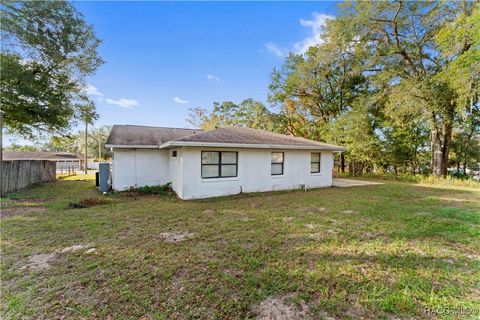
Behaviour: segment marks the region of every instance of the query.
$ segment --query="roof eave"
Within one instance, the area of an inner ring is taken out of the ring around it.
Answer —
[[[159,149],[159,145],[128,145],[110,144],[106,144],[105,146],[106,148],[121,149]]]
[[[159,146],[159,149],[166,149],[174,147],[208,147],[241,148],[264,149],[280,149],[303,150],[317,150],[337,152],[342,152],[346,150],[342,147],[320,146],[311,146],[289,145],[265,144],[249,144],[227,143],[198,142],[176,141],[169,141]]]

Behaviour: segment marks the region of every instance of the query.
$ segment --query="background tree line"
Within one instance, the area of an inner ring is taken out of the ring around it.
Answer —
[[[349,164],[351,172],[380,171],[386,170],[398,173],[432,173],[438,176],[445,176],[450,165],[464,171],[468,168],[477,169],[480,161],[480,109],[479,102],[480,78],[480,2],[442,2],[384,1],[343,3],[337,18],[326,23],[320,44],[311,48],[304,54],[290,53],[282,66],[273,70],[269,91],[269,107],[251,99],[247,99],[237,104],[229,101],[214,104],[212,111],[201,108],[192,108],[187,122],[205,129],[230,125],[239,125],[284,133],[345,146],[347,150],[340,162],[341,170],[345,171],[345,161]]]
[[[103,126],[96,128],[90,128],[88,131],[87,150],[85,147],[85,131],[81,130],[75,133],[62,135],[61,136],[55,135],[46,140],[41,139],[30,145],[24,145],[13,143],[7,147],[4,148],[5,151],[42,151],[65,152],[84,154],[86,149],[89,157],[91,158],[107,160],[112,156],[110,149],[104,147],[112,126]]]

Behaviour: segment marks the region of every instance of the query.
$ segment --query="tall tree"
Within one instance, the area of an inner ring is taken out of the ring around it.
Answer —
[[[357,54],[361,51],[356,50],[355,35],[350,27],[328,21],[325,32],[329,34],[328,38],[322,40],[321,44],[310,48],[304,55],[290,54],[282,67],[274,69],[270,86],[269,102],[280,108],[279,122],[287,133],[312,139],[322,141],[345,144],[349,138],[341,139],[338,134],[331,134],[332,129],[336,128],[341,135],[349,130],[341,130],[338,126],[332,127],[339,117],[352,109],[352,104],[365,90],[365,80],[360,68],[362,57]],[[345,154],[341,153],[341,170],[345,171]]]
[[[352,102],[361,92],[363,81],[363,75],[355,69],[355,57],[352,53],[351,44],[342,45],[342,41],[337,41],[335,46],[326,42],[318,46],[310,48],[304,55],[290,54],[281,68],[275,68],[272,75],[272,80],[269,87],[270,91],[269,100],[273,105],[279,105],[284,115],[283,121],[286,131],[291,134],[305,136],[312,139],[323,140],[326,126],[350,107]]]
[[[28,136],[40,131],[61,132],[68,128],[77,113],[75,109],[76,102],[81,98],[86,76],[91,75],[103,62],[96,51],[100,42],[95,35],[92,27],[86,23],[83,17],[69,1],[1,1],[0,12],[2,51],[0,56],[1,86],[0,108],[4,111],[4,124],[10,132]]]
[[[467,108],[466,99],[458,99],[466,93],[462,85],[452,85],[463,81],[446,81],[441,75],[464,57],[469,56],[463,61],[469,63],[468,68],[475,68],[478,61],[478,35],[460,31],[460,36],[440,36],[443,34],[452,34],[449,30],[456,27],[469,28],[468,24],[476,24],[470,17],[477,16],[478,2],[424,2],[402,1],[386,1],[384,2],[359,2],[346,4],[339,21],[355,26],[358,39],[365,45],[369,54],[365,56],[369,72],[365,73],[372,81],[384,84],[378,94],[387,95],[392,118],[398,112],[402,114],[417,114],[430,123],[432,160],[431,167],[434,174],[446,176],[449,150],[455,118]],[[470,104],[478,104],[478,96],[470,93],[478,91],[479,77],[469,76],[470,86],[469,95],[471,99]],[[442,54],[443,47],[439,45],[437,35],[442,42],[451,39],[450,43],[460,42],[453,54]],[[458,19],[467,20],[464,24],[456,22]]]
[[[456,166],[458,171],[460,171],[460,165],[464,174],[467,174],[467,167],[470,163],[473,167],[477,167],[480,162],[480,107],[476,105],[471,108],[472,110],[471,115],[461,121],[460,122],[453,134],[452,147],[453,154],[452,161]]]
[[[187,122],[196,127],[201,127],[202,129],[209,130],[219,127],[223,127],[235,125],[272,131],[276,131],[276,116],[265,107],[262,103],[249,98],[247,98],[238,104],[230,101],[218,102],[214,102],[212,111],[210,112],[203,108],[196,108],[189,110],[191,111]]]

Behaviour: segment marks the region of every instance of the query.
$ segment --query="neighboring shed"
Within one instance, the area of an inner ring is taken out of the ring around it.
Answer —
[[[49,152],[45,151],[33,152],[28,152],[15,151],[11,152],[3,152],[3,160],[7,161],[12,160],[47,160],[56,162],[56,171],[75,170],[80,170],[84,168],[84,162],[83,155],[75,153],[61,152]]]

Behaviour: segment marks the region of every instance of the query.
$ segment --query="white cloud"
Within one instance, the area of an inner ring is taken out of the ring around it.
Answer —
[[[132,109],[140,104],[136,101],[137,100],[131,99],[121,98],[117,100],[107,98],[106,97],[105,102],[112,105],[116,105],[123,108]]]
[[[278,57],[282,58],[288,55],[288,50],[279,46],[276,44],[272,42],[269,42],[265,44],[265,46],[270,52],[274,54]]]
[[[90,84],[89,84],[83,88],[83,92],[88,95],[102,97],[105,95],[101,92],[94,86]]]
[[[275,43],[271,42],[266,43],[265,46],[270,52],[281,58],[287,56],[290,51],[300,54],[305,53],[309,47],[314,46],[322,42],[321,36],[323,32],[323,28],[328,20],[335,19],[335,17],[329,15],[313,12],[312,14],[313,18],[311,20],[305,19],[300,19],[300,24],[304,27],[310,29],[307,37],[298,42],[296,42],[291,50],[280,46]]]
[[[190,101],[183,99],[182,99],[178,97],[174,97],[173,100],[175,103],[182,104],[186,104]]]
[[[131,99],[121,98],[117,100],[105,97],[105,96],[99,89],[94,86],[90,84],[87,84],[82,90],[84,93],[90,96],[95,96],[98,101],[102,103],[105,103],[118,106],[123,108],[132,109],[137,106],[139,105],[138,101]]]
[[[207,80],[212,81],[220,82],[220,78],[216,76],[211,74],[207,74],[206,76]]]
[[[328,19],[329,20],[335,19],[335,17],[330,15],[322,14],[315,12],[314,11],[312,20],[300,19],[300,24],[305,27],[310,29],[310,35],[305,38],[299,42],[294,44],[294,51],[297,53],[305,53],[309,47],[314,46],[321,43],[322,41],[320,37],[323,33],[323,29]]]

